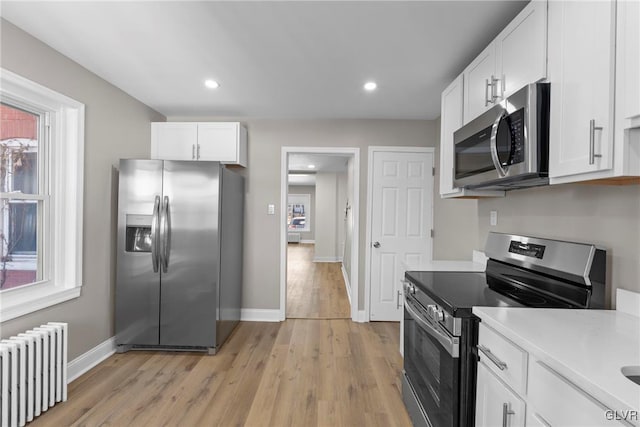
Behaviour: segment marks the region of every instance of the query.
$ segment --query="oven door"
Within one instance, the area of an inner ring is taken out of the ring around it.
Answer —
[[[405,400],[412,397],[417,401],[422,413],[427,418],[427,424],[434,427],[455,426],[459,425],[459,369],[460,365],[459,350],[459,339],[451,335],[441,326],[430,321],[425,309],[417,302],[407,295],[404,312],[404,371],[409,384],[408,389],[414,396],[404,396]],[[423,424],[414,420],[415,425]]]

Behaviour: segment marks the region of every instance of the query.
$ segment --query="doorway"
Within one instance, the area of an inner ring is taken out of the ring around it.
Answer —
[[[357,310],[358,244],[359,148],[325,147],[283,147],[281,167],[281,271],[280,318],[353,318]]]

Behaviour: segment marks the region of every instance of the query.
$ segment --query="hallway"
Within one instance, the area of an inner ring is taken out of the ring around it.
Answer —
[[[288,261],[287,274],[287,295],[286,318],[315,319],[330,319],[351,318],[350,311],[350,306],[341,269],[341,263],[313,262],[314,250],[314,244],[289,244],[287,254]]]

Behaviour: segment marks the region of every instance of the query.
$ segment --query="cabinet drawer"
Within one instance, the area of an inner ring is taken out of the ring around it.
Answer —
[[[519,394],[524,394],[526,386],[527,368],[528,353],[492,329],[481,323],[479,329],[478,352],[479,358],[500,378]]]
[[[531,405],[531,412],[552,426],[578,426],[582,427],[591,426],[610,425],[614,426],[623,425],[629,425],[616,420],[608,420],[606,416],[609,409],[603,404],[578,387],[567,380],[541,362],[532,360],[530,371],[529,389],[528,400]]]

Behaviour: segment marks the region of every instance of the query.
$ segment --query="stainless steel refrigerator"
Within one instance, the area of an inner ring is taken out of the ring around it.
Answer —
[[[159,348],[179,350],[207,350],[211,355],[217,351],[239,321],[242,290],[242,262],[244,178],[226,168],[218,162],[145,160],[126,160],[122,159],[119,172],[117,270],[115,301],[116,343],[119,352],[137,348]]]

